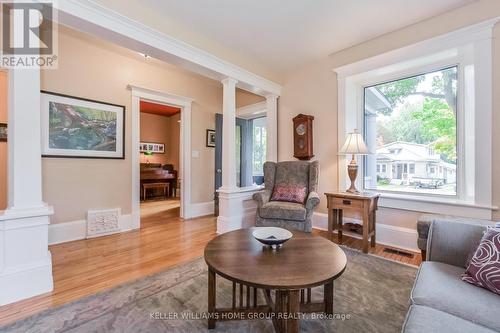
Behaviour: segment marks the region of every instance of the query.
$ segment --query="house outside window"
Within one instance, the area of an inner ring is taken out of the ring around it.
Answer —
[[[365,140],[376,154],[367,157],[364,170],[365,178],[373,180],[365,183],[365,187],[375,190],[456,196],[457,192],[456,170],[457,166],[457,107],[458,65],[379,84],[364,87],[364,111]],[[382,161],[392,166],[392,174],[388,174],[378,167]],[[442,172],[446,167],[450,172]]]

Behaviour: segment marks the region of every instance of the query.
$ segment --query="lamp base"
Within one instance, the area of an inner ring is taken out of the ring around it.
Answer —
[[[355,159],[354,155],[352,155],[352,159],[349,165],[348,166],[348,175],[351,182],[350,187],[345,192],[357,194],[361,192],[357,190],[355,186],[355,182],[357,177],[358,170],[358,166]]]

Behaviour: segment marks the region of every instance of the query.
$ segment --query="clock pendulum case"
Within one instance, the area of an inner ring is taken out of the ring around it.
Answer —
[[[300,114],[293,118],[294,140],[294,157],[301,160],[309,160],[314,157],[313,150],[313,128],[312,126],[314,118],[313,116]]]

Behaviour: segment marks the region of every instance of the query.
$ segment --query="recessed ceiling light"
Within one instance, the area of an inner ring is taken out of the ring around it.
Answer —
[[[138,52],[140,55],[147,59],[151,58],[152,57],[148,55],[143,53]]]

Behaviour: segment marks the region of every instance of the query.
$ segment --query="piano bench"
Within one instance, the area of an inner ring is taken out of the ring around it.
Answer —
[[[163,195],[166,200],[167,196],[167,195],[170,191],[169,183],[144,183],[143,186],[143,197],[144,201],[146,200],[147,196],[147,190],[154,189],[152,190],[161,189],[163,190]]]

